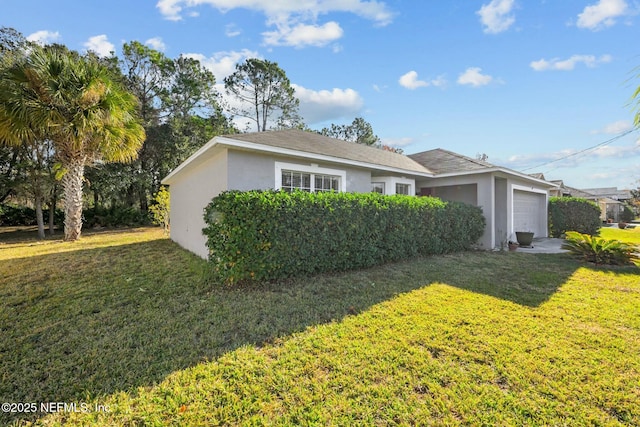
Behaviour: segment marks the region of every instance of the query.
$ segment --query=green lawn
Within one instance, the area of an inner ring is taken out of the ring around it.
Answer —
[[[620,229],[617,227],[605,227],[601,228],[600,232],[600,236],[607,239],[614,239],[640,245],[640,224],[634,228]]]
[[[88,234],[78,243],[37,242],[27,235],[0,231],[0,402],[64,402],[89,411],[24,415],[0,413],[0,424],[30,420],[42,425],[351,425],[640,425],[640,268],[606,268],[583,264],[566,255],[481,252],[423,258],[366,270],[242,288],[219,288],[204,281],[205,263],[167,240],[159,229],[140,229]]]

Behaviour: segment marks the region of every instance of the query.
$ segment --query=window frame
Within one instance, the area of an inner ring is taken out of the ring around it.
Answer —
[[[396,182],[395,185],[395,194],[398,195],[412,195],[411,193],[411,189],[412,185],[409,183],[400,182]],[[398,192],[399,185],[405,188],[406,188],[407,193],[402,192]]]
[[[377,181],[375,182],[371,182],[371,187],[372,185],[371,192],[380,194],[384,195],[386,191],[386,183],[381,181]],[[379,185],[382,191],[380,192],[375,190],[375,187]]]
[[[342,170],[321,167],[315,164],[305,165],[282,162],[275,162],[275,190],[282,190],[282,175],[283,171],[287,171],[311,175],[310,176],[310,192],[316,192],[315,181],[316,175],[337,177],[339,181],[338,184],[339,192],[346,192],[346,171]],[[321,191],[330,191],[322,189]]]

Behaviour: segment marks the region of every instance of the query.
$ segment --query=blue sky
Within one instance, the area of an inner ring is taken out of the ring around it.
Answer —
[[[433,0],[425,1],[377,0],[137,0],[87,1],[1,0],[0,25],[15,28],[34,41],[62,43],[77,51],[93,50],[105,56],[112,50],[119,54],[123,43],[135,40],[145,43],[173,58],[182,54],[197,58],[214,72],[219,83],[234,70],[234,64],[251,56],[277,62],[295,86],[305,123],[316,130],[331,123],[350,123],[357,115],[366,119],[385,143],[403,148],[407,154],[440,147],[472,157],[484,152],[492,163],[529,173],[544,172],[547,179],[563,179],[567,185],[580,188],[614,186],[625,188],[637,186],[640,175],[640,131],[584,152],[631,129],[634,113],[630,98],[640,83],[640,53],[637,48],[640,5],[634,0]]]

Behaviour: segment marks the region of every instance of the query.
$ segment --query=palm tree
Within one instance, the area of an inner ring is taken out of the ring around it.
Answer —
[[[0,69],[0,143],[15,145],[47,140],[53,143],[56,161],[61,165],[65,220],[65,240],[72,241],[78,239],[81,235],[83,195],[82,190],[85,166],[100,162],[126,162],[135,159],[145,137],[145,133],[137,118],[137,99],[118,84],[112,77],[111,72],[95,58],[81,56],[60,46],[32,46],[22,55],[16,56]]]

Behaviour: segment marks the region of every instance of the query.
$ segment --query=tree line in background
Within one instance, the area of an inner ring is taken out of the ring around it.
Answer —
[[[0,214],[4,203],[11,202],[32,207],[40,238],[45,235],[44,212],[48,212],[49,228],[52,234],[56,220],[56,207],[64,200],[65,239],[74,240],[80,236],[83,210],[93,224],[111,225],[114,221],[100,220],[101,216],[117,215],[123,223],[144,221],[165,176],[214,136],[245,131],[234,124],[234,117],[245,117],[259,131],[287,128],[296,128],[312,131],[298,114],[299,102],[287,76],[277,63],[253,58],[236,65],[236,71],[224,80],[225,91],[234,102],[225,103],[215,88],[215,76],[195,59],[182,56],[174,59],[136,41],[123,44],[121,56],[99,57],[91,52],[80,54],[58,44],[43,46],[27,41],[24,36],[12,28],[1,27],[0,34]],[[399,152],[394,148],[383,146],[368,122],[357,117],[350,125],[332,125],[316,133]]]

